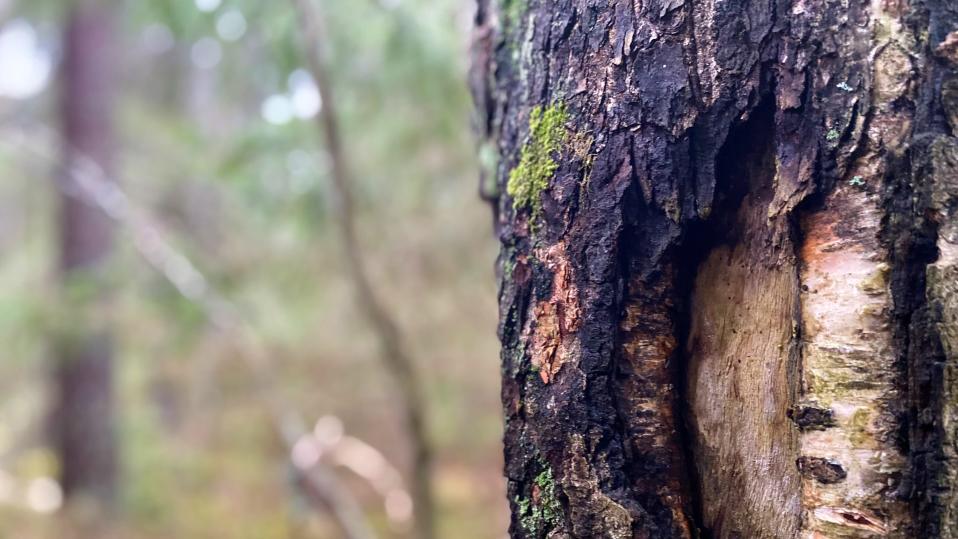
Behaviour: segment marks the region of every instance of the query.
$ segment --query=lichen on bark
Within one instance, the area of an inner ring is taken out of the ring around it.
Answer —
[[[535,477],[529,497],[517,499],[520,521],[524,530],[535,537],[541,532],[550,532],[561,520],[561,507],[557,498],[555,482],[551,469],[545,464],[544,469]]]

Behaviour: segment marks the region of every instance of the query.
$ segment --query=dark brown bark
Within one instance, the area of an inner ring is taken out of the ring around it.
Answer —
[[[117,464],[114,417],[112,340],[109,330],[95,314],[102,314],[106,293],[105,272],[112,248],[112,225],[104,214],[74,193],[62,195],[60,201],[60,276],[64,292],[63,307],[73,302],[72,296],[82,295],[71,314],[70,330],[58,338],[55,388],[57,392],[53,418],[53,429],[61,466],[61,481],[68,502],[80,498],[92,500],[105,507],[112,506],[116,498]],[[81,1],[74,4],[65,27],[61,72],[62,92],[61,102],[63,151],[62,175],[85,160],[91,160],[104,170],[110,170],[113,148],[112,120],[114,71],[113,13],[110,7],[95,1]]]
[[[690,2],[607,0],[479,0],[472,79],[482,143],[498,149],[499,161],[482,192],[494,202],[501,251],[499,263],[506,471],[514,537],[953,537],[956,518],[953,408],[955,343],[954,232],[945,225],[955,212],[954,141],[958,80],[950,61],[958,42],[958,7],[946,0],[866,2],[750,0]],[[555,133],[543,127],[545,117],[558,122]]]

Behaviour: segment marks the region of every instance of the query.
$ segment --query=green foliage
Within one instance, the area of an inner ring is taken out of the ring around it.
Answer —
[[[852,186],[856,186],[860,187],[865,185],[865,181],[863,180],[862,176],[856,175],[847,183]]]
[[[563,103],[559,103],[545,108],[538,106],[531,111],[529,121],[529,141],[521,148],[520,162],[510,173],[506,191],[513,199],[514,209],[529,208],[533,220],[537,218],[541,211],[541,192],[549,187],[549,182],[558,166],[554,156],[568,140],[568,132],[565,125],[569,117]]]
[[[826,134],[826,140],[830,142],[832,142],[838,140],[840,136],[840,133],[835,129],[830,129]]]

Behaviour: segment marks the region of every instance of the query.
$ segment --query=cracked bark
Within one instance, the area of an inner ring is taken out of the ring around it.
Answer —
[[[958,6],[946,0],[793,1],[478,0],[471,83],[477,107],[477,130],[488,155],[481,193],[492,201],[499,240],[500,326],[506,465],[513,537],[958,537],[957,456],[958,428],[957,230]],[[560,106],[566,134],[537,173],[542,177],[516,177],[516,167],[536,145],[529,119]],[[543,186],[531,204],[508,195],[521,180]]]

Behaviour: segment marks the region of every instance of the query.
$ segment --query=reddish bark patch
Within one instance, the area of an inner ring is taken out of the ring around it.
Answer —
[[[562,366],[573,355],[574,335],[580,324],[581,311],[578,296],[578,291],[574,283],[572,270],[563,245],[559,243],[537,253],[538,257],[553,274],[553,286],[551,295],[548,299],[538,302],[533,309],[534,328],[530,326],[528,340],[530,344],[530,355],[533,366],[538,369],[541,380],[547,384],[554,380]]]

